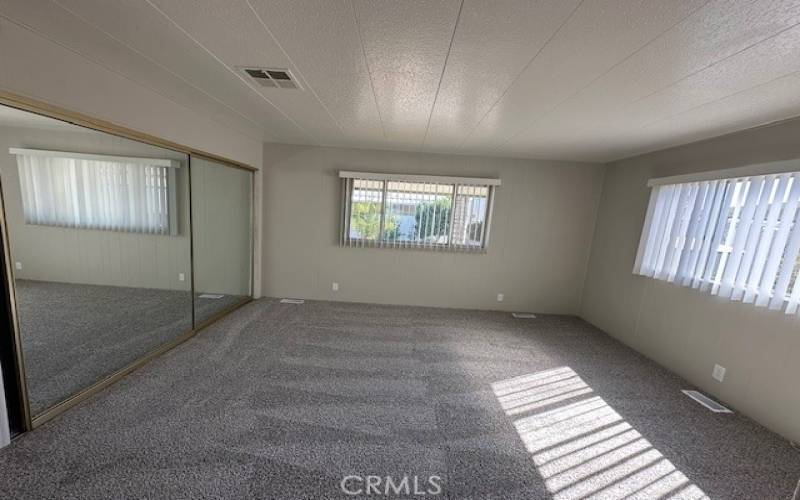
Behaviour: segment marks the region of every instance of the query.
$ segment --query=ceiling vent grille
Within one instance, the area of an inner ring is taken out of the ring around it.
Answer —
[[[245,76],[254,81],[263,87],[289,89],[302,89],[292,74],[288,69],[282,68],[242,67],[240,69]]]

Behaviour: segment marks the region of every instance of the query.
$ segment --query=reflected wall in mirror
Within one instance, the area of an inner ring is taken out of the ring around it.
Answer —
[[[192,329],[192,318],[188,157],[183,154],[110,135],[0,105],[0,175],[14,277],[20,335],[30,409],[34,417]]]
[[[200,325],[221,312],[249,299],[251,295],[252,237],[252,172],[231,167],[196,156],[191,157],[191,174],[194,279],[195,287],[195,324]]]

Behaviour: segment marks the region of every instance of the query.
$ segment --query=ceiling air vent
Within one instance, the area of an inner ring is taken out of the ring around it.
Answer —
[[[253,80],[261,86],[272,88],[297,89],[301,88],[291,73],[288,69],[274,68],[248,67],[241,67],[240,70],[248,77]]]

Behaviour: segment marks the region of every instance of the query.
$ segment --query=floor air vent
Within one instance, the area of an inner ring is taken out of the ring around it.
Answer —
[[[512,313],[513,318],[526,319],[535,319],[536,315],[532,313]]]
[[[303,304],[305,300],[301,299],[282,298],[280,301],[281,303],[292,304]]]
[[[706,396],[698,391],[692,390],[682,390],[682,392],[711,411],[717,413],[733,413],[730,409],[711,399]]]

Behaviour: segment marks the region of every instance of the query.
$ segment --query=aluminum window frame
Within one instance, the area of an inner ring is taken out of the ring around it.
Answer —
[[[342,199],[341,204],[340,235],[339,242],[341,247],[379,248],[477,253],[485,253],[489,245],[496,190],[501,184],[500,179],[494,178],[455,177],[445,176],[389,174],[368,172],[340,171]],[[438,196],[438,186],[451,186],[449,197],[450,203],[447,243],[439,243],[419,241],[395,240],[387,241],[384,237],[389,187],[390,182],[419,184],[437,186],[434,190],[434,203]],[[356,180],[381,182],[380,216],[379,231],[376,239],[356,238],[351,237],[351,214]],[[486,200],[481,219],[482,224],[480,245],[471,245],[454,243],[455,213],[456,201],[459,196],[470,198],[467,194],[459,194],[460,189],[465,186],[486,187]]]

